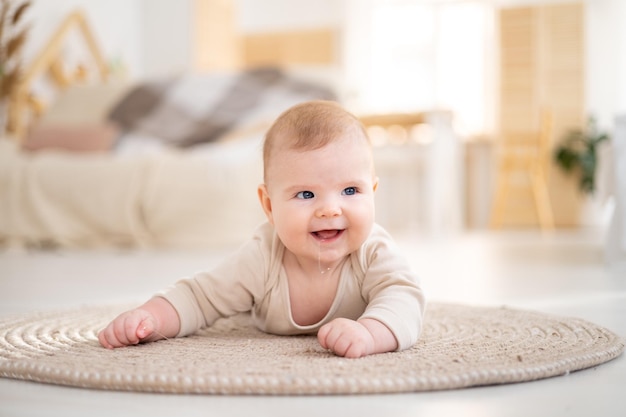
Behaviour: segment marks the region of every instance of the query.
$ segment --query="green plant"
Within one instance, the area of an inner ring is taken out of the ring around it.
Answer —
[[[4,99],[10,96],[18,85],[21,69],[21,50],[26,40],[29,27],[21,24],[22,17],[30,5],[30,1],[23,1],[15,2],[11,0],[0,0],[0,100]]]
[[[591,195],[595,190],[596,184],[596,174],[598,163],[598,148],[601,143],[610,139],[608,134],[599,132],[597,126],[595,119],[591,117],[588,122],[587,128],[573,130],[566,134],[560,145],[556,148],[554,153],[555,161],[566,173],[576,172],[579,177],[579,186],[582,191]]]

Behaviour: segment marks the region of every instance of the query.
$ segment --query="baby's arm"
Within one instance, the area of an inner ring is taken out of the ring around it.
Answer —
[[[123,313],[113,320],[106,328],[99,332],[98,339],[101,345],[109,349],[167,338],[174,337],[178,334],[180,327],[180,322],[178,314],[172,305],[162,297],[154,297],[138,308]]]
[[[317,338],[320,344],[323,348],[328,349],[340,356],[351,358],[356,358],[372,354],[393,351],[397,349],[398,345],[396,338],[390,330],[378,320],[365,318],[356,321],[343,318],[338,318],[322,326],[318,332]]]

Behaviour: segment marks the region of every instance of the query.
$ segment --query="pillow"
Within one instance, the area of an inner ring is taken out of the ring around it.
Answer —
[[[126,93],[130,89],[130,85],[126,83],[116,82],[105,84],[80,84],[72,85],[59,93],[49,107],[45,109],[44,113],[37,123],[48,125],[74,125],[97,124],[107,120],[107,116],[110,110]]]
[[[51,105],[45,109],[44,114],[31,127],[22,143],[22,149],[29,151],[38,151],[44,149],[58,149],[83,152],[108,151],[115,145],[120,130],[117,125],[106,118],[110,110],[126,93],[130,87],[127,83],[114,82],[106,84],[81,84],[71,85],[57,95]]]
[[[31,128],[22,143],[22,149],[29,151],[37,151],[45,149],[57,149],[69,151],[87,152],[108,151],[114,146],[119,133],[119,130],[116,125],[110,122],[102,122],[102,123],[66,124],[54,124],[50,123],[37,125]]]

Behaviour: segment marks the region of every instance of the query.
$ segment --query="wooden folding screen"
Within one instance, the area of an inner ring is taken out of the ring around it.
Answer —
[[[524,7],[506,8],[499,11],[500,68],[499,123],[498,142],[501,154],[491,223],[496,226],[503,225],[522,226],[539,224],[544,227],[550,226],[541,215],[541,210],[549,209],[557,226],[570,226],[578,224],[582,199],[572,178],[564,176],[552,162],[552,152],[556,144],[568,130],[582,127],[585,122],[584,107],[584,4],[577,2]],[[533,166],[540,166],[543,178],[538,179],[547,185],[548,202],[538,199],[537,181],[531,179],[538,174],[527,164],[509,164],[504,162],[519,144],[538,150]],[[545,131],[546,113],[550,119],[550,132],[547,138],[541,136]],[[544,145],[540,145],[541,140],[547,141]]]

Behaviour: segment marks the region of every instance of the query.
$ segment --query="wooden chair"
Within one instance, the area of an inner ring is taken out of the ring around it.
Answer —
[[[507,220],[514,220],[514,211],[516,207],[512,207],[512,204],[518,204],[523,200],[528,200],[529,195],[532,200],[531,204],[535,212],[538,225],[542,230],[554,230],[554,220],[548,187],[547,169],[548,169],[550,139],[553,133],[553,120],[552,115],[548,110],[541,113],[540,130],[535,133],[529,133],[507,134],[503,137],[501,149],[499,149],[495,195],[493,201],[490,224],[494,228],[501,227]],[[520,182],[521,177],[525,177],[526,181]]]

